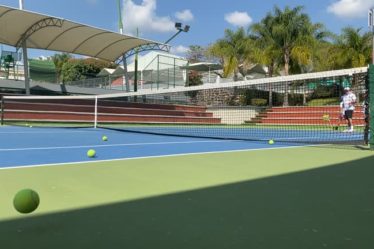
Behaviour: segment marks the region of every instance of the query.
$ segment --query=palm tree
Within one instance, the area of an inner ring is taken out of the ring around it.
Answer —
[[[371,53],[371,43],[372,35],[368,32],[361,34],[361,28],[356,29],[351,27],[347,27],[342,29],[342,34],[336,38],[336,45],[335,49],[337,53],[338,64],[341,68],[345,68],[360,67],[365,66],[370,63]]]
[[[335,45],[328,41],[321,41],[316,44],[313,54],[313,70],[314,72],[325,71],[334,70],[338,68],[337,63],[337,55],[334,51]]]
[[[282,55],[282,51],[279,48],[275,42],[275,38],[273,32],[273,28],[274,18],[271,14],[267,14],[267,16],[258,23],[253,24],[249,29],[250,33],[250,38],[253,40],[251,50],[252,50],[251,57],[252,55],[252,60],[256,62],[268,66],[268,71],[269,77],[272,77],[276,69],[279,64],[279,59]]]
[[[326,32],[323,31],[323,25],[318,23],[314,24],[311,22],[309,16],[301,12],[303,8],[301,5],[291,9],[287,6],[283,11],[277,7],[274,8],[273,33],[275,43],[282,52],[285,75],[289,75],[290,69],[290,63],[291,59],[295,60],[302,65],[306,65],[309,63],[312,56],[312,51],[316,41],[322,39],[326,36]]]
[[[57,82],[63,81],[61,79],[62,74],[62,70],[63,66],[69,59],[73,58],[71,54],[67,53],[62,53],[60,54],[54,54],[52,57],[52,59],[55,65],[57,77]]]
[[[274,13],[272,19],[272,34],[274,42],[274,46],[282,52],[282,63],[284,67],[284,74],[289,76],[290,70],[291,60],[293,60],[293,64],[300,66],[310,64],[313,52],[313,48],[315,45],[316,39],[323,39],[325,32],[320,30],[324,29],[322,24],[313,24],[307,14],[302,13],[303,8],[302,6],[298,6],[292,9],[288,7],[282,10],[276,6],[274,9]],[[288,85],[286,85],[284,100],[284,105],[288,106]]]
[[[341,35],[336,38],[336,42],[334,50],[336,56],[337,64],[338,68],[344,68],[361,67],[365,66],[370,63],[371,59],[372,44],[371,43],[372,35],[368,32],[361,34],[361,28],[356,28],[347,27],[342,29]],[[356,85],[360,83],[355,76],[353,76],[352,85],[353,90],[360,87]],[[357,94],[358,98],[361,96]]]
[[[249,39],[245,32],[243,28],[239,28],[238,30],[234,31],[227,29],[225,31],[225,37],[219,40],[215,43],[209,48],[209,53],[214,56],[219,57],[223,61],[224,67],[224,77],[226,77],[232,73],[234,73],[234,81],[238,80],[238,74],[240,73],[244,76],[241,66],[246,65],[247,62],[248,46]]]
[[[272,77],[277,70],[280,64],[280,59],[282,56],[282,52],[277,45],[275,41],[273,30],[274,17],[270,14],[266,14],[268,15],[258,23],[253,24],[249,29],[250,37],[253,42],[251,44],[251,51],[250,55],[252,61],[267,66],[268,70],[268,76]],[[272,106],[273,92],[272,86],[270,83],[269,88],[269,98],[268,100],[269,106]]]

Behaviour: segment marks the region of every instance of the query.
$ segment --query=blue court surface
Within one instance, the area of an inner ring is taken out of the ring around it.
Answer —
[[[35,165],[67,163],[106,160],[125,159],[145,157],[164,156],[183,154],[246,150],[264,149],[297,146],[301,145],[278,143],[271,145],[265,142],[258,142],[234,140],[228,140],[182,137],[144,134],[116,131],[105,129],[83,128],[36,128],[4,126],[0,128],[0,167],[4,168]],[[96,158],[87,158],[87,149],[95,149],[97,154]],[[107,142],[102,141],[102,135],[109,137]]]

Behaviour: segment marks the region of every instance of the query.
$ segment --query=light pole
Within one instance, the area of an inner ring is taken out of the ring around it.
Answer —
[[[165,42],[165,44],[167,44],[179,34],[182,32],[188,32],[190,30],[190,26],[189,25],[185,25],[182,29],[182,23],[175,23],[175,28],[178,30],[177,33],[176,33]]]
[[[182,25],[183,27],[182,23],[177,22],[176,24],[175,22],[175,27],[177,30],[177,32],[164,43],[167,44],[172,40],[178,35],[182,32],[186,32],[186,33],[190,30],[190,26],[189,25],[185,25],[183,28]],[[186,79],[187,83],[185,84],[188,84],[188,69],[186,69]],[[174,76],[175,78],[175,75]]]

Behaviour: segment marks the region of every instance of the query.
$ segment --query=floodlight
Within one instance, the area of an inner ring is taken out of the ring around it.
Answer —
[[[188,32],[190,28],[190,27],[191,26],[187,25],[185,26],[183,31],[186,32]]]

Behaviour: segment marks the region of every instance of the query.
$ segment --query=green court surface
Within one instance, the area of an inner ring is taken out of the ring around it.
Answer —
[[[374,155],[372,151],[321,147],[302,147],[296,148],[164,157],[64,165],[0,170],[0,228],[1,248],[55,249],[70,248],[155,248],[170,249],[199,248],[232,249],[257,248],[272,249],[311,248],[370,249],[374,244]],[[16,213],[12,206],[13,195],[21,188],[31,188],[39,192],[41,200],[39,209],[29,216]]]

